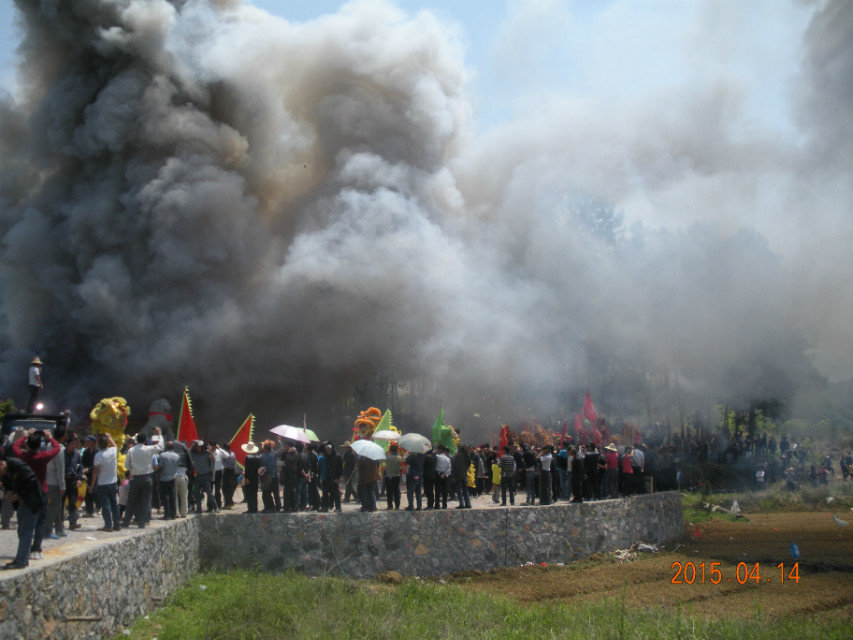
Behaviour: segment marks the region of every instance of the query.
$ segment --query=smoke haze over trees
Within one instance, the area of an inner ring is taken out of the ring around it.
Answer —
[[[523,416],[562,416],[577,409],[587,387],[604,413],[649,421],[669,420],[722,403],[743,406],[773,398],[791,404],[801,388],[822,385],[822,376],[850,377],[853,252],[853,3],[812,2],[810,24],[794,47],[802,53],[788,99],[796,129],[783,134],[749,119],[744,103],[756,98],[721,71],[712,83],[677,82],[631,103],[592,102],[563,95],[532,98],[527,111],[482,132],[468,90],[471,73],[458,32],[427,11],[409,15],[388,2],[356,2],[317,20],[290,23],[237,0],[201,1],[79,0],[72,3],[16,1],[25,33],[19,51],[18,88],[0,100],[0,382],[4,395],[22,395],[27,362],[37,353],[46,363],[45,380],[53,401],[90,407],[103,396],[124,395],[138,414],[163,394],[176,403],[185,384],[219,436],[233,430],[250,411],[271,425],[352,400],[378,402],[370,390],[377,380],[397,380],[410,401],[396,400],[419,426],[429,423],[443,400],[453,423],[478,413],[485,427]],[[717,23],[708,15],[709,40]]]

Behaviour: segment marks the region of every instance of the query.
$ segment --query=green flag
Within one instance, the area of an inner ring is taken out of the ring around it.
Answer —
[[[440,442],[442,426],[443,428],[445,425],[445,419],[443,407],[441,407],[439,414],[434,423],[432,430],[432,439],[434,446]]]
[[[382,418],[375,428],[374,432],[378,432],[384,430],[390,430],[392,426],[392,415],[390,409],[387,409]],[[373,441],[381,446],[386,453],[387,453],[390,444],[389,440],[379,439]]]

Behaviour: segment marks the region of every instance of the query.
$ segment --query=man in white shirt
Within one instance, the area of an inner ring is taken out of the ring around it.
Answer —
[[[213,479],[214,491],[214,498],[217,508],[223,508],[222,492],[226,453],[218,443],[213,443],[214,449],[214,475]]]
[[[144,528],[150,520],[150,512],[153,487],[154,467],[154,456],[163,451],[162,441],[159,427],[155,427],[154,431],[158,441],[153,444],[147,445],[144,433],[137,434],[136,439],[137,444],[126,453],[125,466],[130,474],[130,482],[127,503],[124,518],[122,525],[128,527],[132,518],[135,518],[138,528]]]
[[[117,500],[117,447],[109,434],[100,434],[97,440],[98,450],[94,457],[92,472],[92,480],[87,491],[90,493],[94,492],[101,506],[105,525],[99,531],[120,531],[120,515]]]
[[[64,530],[63,521],[63,508],[65,489],[65,465],[64,444],[67,434],[65,424],[58,424],[54,431],[54,437],[60,444],[60,454],[51,459],[46,468],[46,481],[48,490],[47,497],[48,501],[46,513],[46,534],[49,539],[56,539],[67,536]]]
[[[179,456],[174,450],[175,446],[173,441],[167,441],[165,447],[165,451],[158,456],[158,468],[160,472],[160,477],[159,488],[162,500],[164,512],[163,520],[171,520],[177,517],[176,503],[177,499],[175,480],[178,474],[178,467],[180,460]],[[184,469],[184,477],[187,477]]]
[[[26,413],[31,414],[34,412],[39,394],[41,389],[43,389],[43,384],[41,378],[41,368],[43,365],[42,361],[36,356],[32,361],[28,373],[29,396],[26,411]]]
[[[436,456],[435,484],[434,486],[435,494],[434,509],[447,509],[448,487],[451,474],[451,461],[447,454],[449,450],[443,445],[439,445],[436,451]]]
[[[645,490],[644,471],[645,461],[645,456],[643,448],[641,444],[634,448],[633,455],[633,459],[632,463],[634,474],[635,489],[636,493],[643,493]]]
[[[540,505],[546,505],[551,504],[552,490],[552,484],[551,467],[553,459],[553,447],[547,444],[541,451],[538,457],[540,465],[540,485],[539,489]]]

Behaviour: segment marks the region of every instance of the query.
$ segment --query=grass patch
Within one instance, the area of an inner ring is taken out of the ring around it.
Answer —
[[[682,500],[685,519],[691,522],[705,522],[716,519],[733,520],[732,516],[717,512],[708,512],[702,505],[708,503],[730,509],[733,501],[737,500],[742,511],[749,513],[764,513],[786,511],[810,511],[846,509],[853,507],[853,482],[834,481],[828,485],[814,486],[805,484],[793,491],[785,489],[785,482],[777,482],[761,491],[748,491],[721,493],[682,493]]]
[[[258,572],[234,571],[200,574],[173,595],[163,609],[129,627],[130,635],[118,634],[115,639],[204,640],[224,639],[269,640],[280,638],[362,640],[401,638],[431,638],[467,640],[474,638],[528,639],[532,636],[548,638],[635,638],[758,639],[777,640],[781,637],[822,640],[850,638],[851,626],[848,620],[816,624],[808,619],[768,619],[756,611],[751,620],[707,620],[691,615],[689,607],[679,607],[677,613],[627,607],[623,601],[606,600],[572,607],[561,604],[521,604],[496,595],[471,593],[456,585],[444,585],[411,579],[397,586],[339,578],[312,578],[293,572],[281,575],[271,575]]]

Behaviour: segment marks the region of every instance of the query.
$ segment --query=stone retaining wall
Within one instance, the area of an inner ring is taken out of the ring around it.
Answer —
[[[200,570],[198,524],[195,519],[173,521],[167,527],[149,528],[132,537],[124,537],[102,544],[69,558],[60,558],[31,562],[29,571],[8,573],[0,582],[0,639],[53,639],[57,640],[110,637],[119,626],[130,622],[151,610],[189,578]]]
[[[405,575],[433,576],[463,570],[487,570],[500,566],[513,566],[529,562],[569,562],[602,551],[624,548],[638,541],[661,542],[681,536],[684,532],[680,494],[673,492],[581,504],[561,504],[545,507],[407,512],[386,512],[339,514],[315,514],[306,517],[290,518],[276,514],[237,518],[211,518],[200,531],[201,565],[206,568],[253,567],[277,573],[294,567],[310,575],[341,574],[364,579],[390,569]]]
[[[137,535],[104,542],[69,558],[48,559],[31,564],[31,569],[0,578],[0,638],[41,639],[102,638],[152,609],[201,568],[256,567],[275,573],[294,568],[312,575],[341,574],[363,579],[391,569],[406,575],[437,575],[463,570],[483,570],[532,562],[570,562],[597,552],[624,548],[638,541],[661,542],[681,536],[684,530],[680,494],[671,492],[608,501],[526,508],[329,514],[267,515],[220,514],[189,518],[146,529]]]

